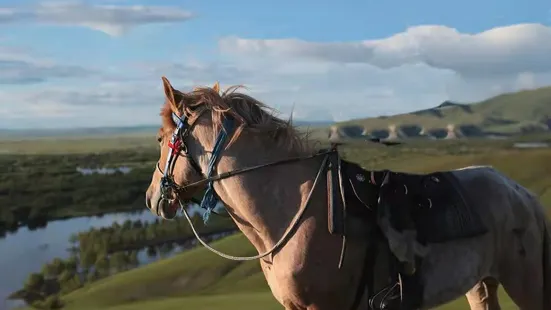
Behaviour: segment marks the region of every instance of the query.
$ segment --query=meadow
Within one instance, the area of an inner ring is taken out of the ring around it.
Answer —
[[[80,288],[60,297],[66,309],[183,309],[281,309],[280,305],[274,300],[256,261],[239,263],[222,259],[200,247],[141,267],[121,272],[94,282],[85,284]],[[424,172],[458,168],[470,165],[491,165],[535,192],[547,207],[551,207],[551,148],[520,149],[513,147],[513,140],[458,140],[454,141],[409,141],[402,145],[389,147],[367,142],[353,142],[341,147],[343,155],[369,169],[390,169],[395,171]],[[128,182],[117,187],[122,188],[128,184],[140,185],[142,192],[132,192],[141,199],[147,183],[158,155],[153,140],[137,137],[131,142],[122,138],[104,138],[88,143],[84,140],[43,141],[39,143],[28,144],[16,141],[4,141],[0,143],[0,148],[12,150],[4,158],[25,158],[26,162],[47,158],[61,163],[63,158],[76,159],[68,168],[92,160],[97,165],[119,165],[123,163],[133,165],[141,172],[124,176]],[[241,234],[236,234],[213,243],[217,249],[236,255],[248,255],[257,254]],[[439,309],[468,309],[464,297]],[[516,309],[502,290],[502,309]],[[135,197],[136,204],[129,209],[144,208],[136,202],[140,200]],[[101,192],[108,196],[112,191],[105,187]],[[133,174],[144,179],[130,181]],[[101,211],[108,212],[117,208],[111,206]],[[92,187],[92,183],[78,183],[82,186]],[[62,211],[67,215],[73,206]],[[106,183],[98,179],[93,184]],[[72,161],[65,159],[66,164]]]

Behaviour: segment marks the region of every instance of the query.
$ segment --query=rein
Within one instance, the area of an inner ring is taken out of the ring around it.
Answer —
[[[248,256],[242,257],[229,255],[217,250],[212,247],[200,237],[194,226],[193,222],[181,200],[178,200],[182,211],[187,220],[196,239],[205,247],[212,252],[224,258],[235,261],[247,261],[259,259],[267,256],[273,253],[279,249],[287,239],[297,226],[309,205],[311,197],[316,187],[320,177],[326,166],[328,155],[325,156],[315,178],[314,182],[305,202],[298,211],[285,232],[277,243],[276,243],[268,250],[263,253],[253,256]],[[269,166],[269,164],[259,166],[251,167],[256,169]],[[244,168],[241,173],[252,170],[254,169],[245,170]],[[226,178],[233,175],[236,174],[226,174]],[[282,164],[282,162],[275,162],[271,164]],[[317,154],[318,157],[324,154]]]

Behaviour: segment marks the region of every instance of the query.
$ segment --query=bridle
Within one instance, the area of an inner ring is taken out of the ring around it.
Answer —
[[[178,123],[172,135],[168,145],[169,149],[166,160],[165,169],[161,169],[159,161],[156,165],[157,169],[162,175],[160,182],[161,195],[158,202],[157,215],[168,214],[168,210],[163,209],[170,207],[176,199],[196,238],[201,244],[214,253],[224,258],[237,261],[246,261],[259,259],[272,254],[285,242],[300,221],[309,204],[311,197],[326,166],[329,154],[337,150],[334,148],[306,156],[294,157],[259,165],[242,168],[214,175],[216,167],[229,135],[234,130],[234,120],[230,117],[224,118],[221,130],[219,132],[210,157],[206,175],[190,154],[186,142],[200,115],[196,117],[194,123],[188,124],[188,118],[184,115],[180,117],[174,113]],[[205,211],[203,218],[206,223],[218,200],[214,188],[214,182],[247,172],[267,167],[281,165],[315,158],[324,156],[324,157],[306,201],[301,207],[291,222],[287,230],[276,244],[270,249],[263,253],[248,257],[238,257],[225,254],[211,247],[200,237],[185,207],[185,203],[181,198],[180,194],[197,187],[206,185],[207,189],[199,204]],[[187,158],[195,171],[206,178],[202,180],[184,185],[177,184],[174,180],[174,166],[177,158],[182,155]]]
[[[165,208],[170,206],[174,199],[179,199],[179,194],[183,189],[183,187],[177,184],[174,179],[174,169],[177,159],[181,156],[186,157],[192,167],[199,175],[203,175],[200,165],[195,160],[190,154],[187,146],[184,141],[187,139],[196,123],[196,121],[190,124],[189,125],[187,116],[183,115],[180,117],[174,113],[172,115],[178,119],[177,125],[173,132],[170,140],[168,143],[169,150],[167,155],[164,169],[161,168],[159,160],[157,163],[156,168],[162,175],[160,182],[160,187],[161,195],[158,202],[158,207],[156,211],[157,215],[161,217],[161,213],[168,214]],[[197,203],[193,198],[189,199]],[[199,115],[195,120],[199,119]]]

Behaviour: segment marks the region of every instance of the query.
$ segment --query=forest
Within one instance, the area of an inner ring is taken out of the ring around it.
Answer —
[[[150,182],[154,166],[154,160],[158,155],[155,149],[136,150],[124,150],[101,153],[79,154],[47,155],[40,154],[36,155],[14,154],[0,156],[0,165],[6,169],[0,176],[0,237],[17,231],[21,226],[26,226],[31,230],[44,227],[52,220],[59,220],[82,216],[100,216],[108,213],[132,211],[142,211],[144,207],[144,193]],[[117,170],[112,173],[83,173],[81,169],[115,168],[124,166],[130,171],[125,173]]]

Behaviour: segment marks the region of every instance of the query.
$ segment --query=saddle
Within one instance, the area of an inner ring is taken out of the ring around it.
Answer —
[[[417,232],[417,241],[423,244],[439,243],[478,236],[487,232],[487,228],[483,224],[479,214],[473,209],[474,205],[464,189],[452,172],[436,172],[428,174],[416,174],[387,171],[384,181],[380,189],[379,216],[388,215],[392,226],[398,231],[413,230]]]
[[[388,241],[381,230],[377,222],[384,217],[388,218],[391,226],[398,232],[412,230],[417,233],[417,241],[422,244],[436,243],[477,236],[487,231],[482,222],[457,179],[449,172],[437,172],[429,174],[417,174],[394,172],[388,170],[376,171],[367,171],[357,164],[343,160],[336,151],[329,154],[327,172],[328,206],[328,229],[331,234],[343,236],[343,243],[339,268],[342,263],[346,246],[346,237],[354,236],[358,233],[348,225],[350,218],[361,219],[369,229],[363,236],[368,241],[368,246],[361,291],[367,285],[372,309],[418,309],[422,304],[423,285],[420,275],[422,257],[415,257],[414,265],[410,266],[398,260],[386,245],[384,250],[389,251],[393,258],[389,265],[390,284],[378,292],[374,291],[372,280],[365,277],[372,275],[378,250],[375,239],[384,240],[384,244],[388,245]]]

